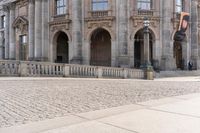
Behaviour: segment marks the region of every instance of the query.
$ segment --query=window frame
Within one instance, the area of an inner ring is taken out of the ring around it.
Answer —
[[[54,3],[55,11],[55,15],[58,16],[67,14],[67,7],[68,3],[67,5],[67,0],[56,0],[54,1],[55,5]]]
[[[137,9],[138,10],[152,10],[153,8],[153,0],[137,0],[137,5],[136,3]],[[149,5],[149,8],[146,8],[147,6],[144,8],[142,6],[138,6],[141,4],[147,5]],[[142,7],[142,8],[141,9],[141,7]],[[139,3],[140,3],[140,4],[139,4]]]
[[[20,42],[19,40],[20,44],[19,42],[20,47],[19,45],[20,52],[19,56],[21,57],[19,57],[21,61],[22,60],[26,60],[27,56],[26,58],[27,54],[27,50],[28,38],[27,34],[21,34],[23,35],[19,35],[19,38]]]
[[[1,28],[5,28],[6,26],[6,16],[4,15],[2,16],[1,17]]]
[[[180,13],[184,11],[185,10],[184,1],[184,0],[175,0],[175,13]],[[180,4],[178,4],[179,2],[180,1]]]
[[[91,0],[91,11],[107,11],[109,8],[109,0]]]

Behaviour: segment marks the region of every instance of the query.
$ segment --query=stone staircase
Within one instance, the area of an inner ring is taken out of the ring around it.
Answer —
[[[155,75],[156,78],[171,77],[179,77],[194,76],[200,76],[200,70],[187,71],[187,70],[184,71],[178,70],[174,71],[160,71],[159,73],[157,72],[156,71]]]

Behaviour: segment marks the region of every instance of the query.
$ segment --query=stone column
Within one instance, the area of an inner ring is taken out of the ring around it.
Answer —
[[[10,43],[9,48],[9,59],[14,60],[16,57],[16,47],[15,43],[16,45],[15,38],[15,29],[12,25],[15,19],[15,4],[13,3],[11,3],[10,8],[10,16],[9,23],[10,21],[9,26],[9,38],[10,42],[9,45]]]
[[[172,25],[171,20],[173,14],[172,13],[172,9],[173,9],[171,5],[174,2],[171,0],[162,0],[162,7],[163,5],[162,12],[162,22],[161,20],[162,25],[162,29],[161,29],[163,41],[162,39],[162,47],[163,47],[162,51],[161,68],[163,70],[172,70],[176,69],[175,63],[175,59],[173,57],[173,40],[171,39],[171,35],[172,31],[169,29],[172,29]]]
[[[9,58],[9,17],[10,19],[9,15],[10,17],[9,12],[9,7],[5,6],[4,8],[5,14],[5,18],[6,16],[5,21],[6,21],[5,24],[5,56],[4,54],[6,60],[7,59]]]
[[[127,66],[128,64],[128,46],[127,35],[128,27],[127,29],[128,24],[127,9],[127,0],[119,0],[119,5],[118,3],[119,9],[119,14],[118,18],[119,20],[118,24],[119,30],[118,35],[119,51],[119,65],[123,67],[123,66]]]
[[[42,0],[42,32],[41,30],[42,34],[42,59],[43,61],[47,61],[48,59],[48,53],[49,49],[48,40],[49,42],[48,38],[49,34],[48,27],[48,1],[50,0]]]
[[[80,16],[82,16],[81,11],[82,0],[72,0],[72,32],[73,54],[73,59],[70,61],[71,63],[80,64],[82,60],[82,43],[81,45],[82,39],[82,35],[81,37],[82,33],[81,22],[82,17]]]
[[[144,65],[147,65],[144,67],[148,67],[146,66],[150,64],[149,55],[149,30],[148,29],[144,29],[144,63],[143,61]]]
[[[28,11],[29,26],[28,33],[29,33],[28,38],[29,38],[28,40],[29,48],[28,46],[29,50],[29,54],[28,56],[29,60],[33,60],[34,58],[34,20],[35,16],[34,15],[35,11],[34,0],[29,0]]]
[[[42,55],[42,15],[41,10],[42,12],[41,7],[42,7],[41,2],[43,1],[39,0],[35,0],[35,34],[34,36],[35,42],[34,57],[35,55],[34,59],[38,61],[41,61]]]
[[[4,55],[4,51],[2,50],[4,50],[3,46],[4,48],[3,39],[4,37],[3,32],[0,32],[0,60],[2,60],[4,56],[3,53]],[[0,19],[0,24],[2,24],[2,19]],[[3,28],[2,25],[0,28]]]
[[[2,51],[4,50],[3,47],[4,47],[3,40],[3,32],[0,32],[0,60],[2,60],[4,56],[3,55],[4,52]]]
[[[191,59],[193,63],[193,66],[196,70],[196,68],[200,68],[200,64],[198,62],[199,58],[198,53],[198,27],[197,29],[198,25],[198,8],[197,10],[198,1],[196,0],[191,0],[191,26],[190,24],[191,28]]]

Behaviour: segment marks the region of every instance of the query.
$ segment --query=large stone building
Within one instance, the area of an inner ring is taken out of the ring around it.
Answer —
[[[167,70],[186,69],[189,59],[193,62],[195,70],[200,68],[200,51],[198,18],[199,2],[196,0],[0,0],[1,9],[0,14],[0,59],[11,60],[23,60],[46,61],[62,63],[75,63],[89,65],[124,67],[139,68],[144,60],[145,52],[143,25],[144,17],[148,17],[150,21],[149,32],[149,57],[155,69]],[[181,41],[174,41],[174,36],[179,26],[180,12],[188,12],[190,16],[189,26],[186,32],[186,37]]]

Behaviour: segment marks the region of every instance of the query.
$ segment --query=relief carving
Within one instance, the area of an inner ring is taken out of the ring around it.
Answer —
[[[100,22],[88,22],[88,28],[91,29],[95,27],[108,27],[108,28],[112,27],[112,22],[110,21],[111,22],[107,21],[104,21]]]
[[[27,33],[28,31],[28,20],[25,18],[21,16],[17,18],[16,18],[14,22],[13,23],[13,27],[16,28],[16,32],[17,32],[20,33],[18,32],[23,33]]]
[[[133,27],[143,26],[143,18],[141,17],[136,18],[136,17],[131,18],[133,19]],[[159,28],[159,18],[151,18],[150,21],[150,26],[155,28]]]
[[[69,24],[64,24],[66,25],[55,25],[51,26],[51,31],[53,32],[59,30],[69,30]]]

